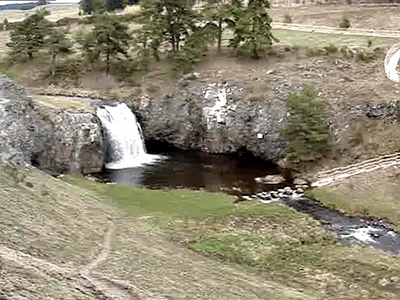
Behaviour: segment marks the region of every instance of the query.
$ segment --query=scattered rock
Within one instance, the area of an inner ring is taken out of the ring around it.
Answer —
[[[299,178],[298,178],[294,179],[294,180],[293,184],[297,186],[307,186],[309,185],[307,181],[303,179]]]
[[[383,103],[375,105],[366,104],[362,105],[358,105],[352,108],[350,112],[355,115],[363,115],[369,118],[378,119],[382,119],[386,122],[392,123],[397,121],[398,114],[400,113],[400,104],[397,100],[390,103]]]
[[[283,176],[279,175],[268,175],[264,177],[259,177],[255,178],[255,181],[259,183],[268,184],[279,184],[285,181],[285,179]]]
[[[284,159],[281,159],[277,161],[277,165],[280,166],[280,167],[285,169],[288,168],[289,164],[288,166],[288,162],[286,158],[282,158]]]
[[[389,284],[389,281],[385,278],[383,278],[379,280],[379,285],[384,286],[385,286]]]
[[[303,197],[304,193],[300,189],[294,190],[290,187],[285,187],[285,188],[274,191],[264,192],[260,192],[254,195],[246,196],[242,196],[244,197],[248,200],[258,201],[264,203],[268,203],[277,202],[282,199],[294,198],[292,199]]]

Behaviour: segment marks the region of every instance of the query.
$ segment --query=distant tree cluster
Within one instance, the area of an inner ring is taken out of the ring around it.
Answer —
[[[267,0],[248,0],[246,5],[242,0],[206,0],[205,4],[202,9],[193,9],[194,0],[140,0],[141,9],[134,19],[125,18],[123,23],[118,16],[107,11],[122,9],[124,5],[138,2],[134,0],[82,0],[80,4],[82,9],[87,13],[92,13],[93,27],[90,32],[84,32],[73,36],[65,30],[60,29],[45,18],[50,13],[45,10],[39,10],[15,26],[11,31],[11,40],[7,45],[11,50],[10,54],[13,59],[33,59],[40,54],[47,53],[52,63],[51,73],[52,77],[56,77],[58,60],[59,56],[73,53],[72,49],[92,67],[103,66],[108,74],[116,64],[126,67],[124,72],[145,71],[151,61],[159,61],[163,59],[169,60],[174,70],[180,70],[186,67],[190,67],[201,59],[214,44],[220,53],[225,40],[228,47],[248,53],[255,59],[259,59],[269,50],[276,39],[271,32],[271,24],[272,20],[268,13],[270,5]],[[130,22],[135,22],[133,31],[128,31]],[[80,48],[78,52],[74,45]],[[124,61],[129,62],[120,64]]]
[[[103,11],[107,11],[111,12],[116,10],[120,10],[124,9],[126,5],[137,5],[139,2],[139,0],[81,0],[80,3],[80,9],[84,12],[82,13],[89,14],[98,13]]]

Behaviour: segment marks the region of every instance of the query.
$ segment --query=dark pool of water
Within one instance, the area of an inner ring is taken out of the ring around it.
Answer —
[[[123,169],[119,170],[105,170],[101,175],[103,179],[119,183],[129,184],[147,187],[153,189],[174,188],[202,189],[213,192],[222,191],[232,194],[241,193],[252,193],[277,188],[277,185],[266,185],[257,183],[255,178],[265,176],[269,174],[279,174],[285,172],[273,164],[251,157],[239,157],[209,154],[200,152],[184,151],[175,151],[158,153],[165,158],[156,163],[134,168]],[[287,182],[280,185],[284,186],[288,184]]]

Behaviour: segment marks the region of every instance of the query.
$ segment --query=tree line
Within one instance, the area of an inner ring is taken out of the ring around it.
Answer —
[[[144,70],[153,61],[159,61],[163,59],[170,61],[174,71],[195,64],[214,45],[221,53],[224,37],[228,41],[227,46],[243,53],[248,53],[255,59],[259,59],[269,50],[276,39],[271,32],[271,24],[272,20],[268,13],[270,6],[268,0],[250,0],[245,3],[241,0],[206,0],[206,4],[201,10],[193,9],[193,1],[183,0],[153,0],[140,2],[141,8],[133,24],[119,21],[114,14],[103,11],[94,15],[94,23],[90,31],[71,34],[64,28],[59,28],[45,18],[50,13],[45,10],[39,10],[34,14],[27,17],[12,30],[10,35],[11,39],[7,46],[11,49],[10,56],[15,60],[33,59],[40,54],[46,53],[52,62],[51,71],[52,76],[56,76],[59,57],[74,53],[83,58],[86,63],[92,66],[102,63],[106,72],[110,73],[114,62],[129,60],[132,64],[123,64],[127,66],[131,66],[129,71]],[[121,0],[113,0],[114,4],[125,2]],[[135,26],[135,30],[129,30],[129,25]],[[92,0],[91,5],[97,0]]]
[[[111,12],[116,10],[120,10],[124,9],[126,5],[137,5],[139,1],[137,0],[81,0],[80,3],[80,10],[85,14],[101,13],[102,12],[107,11]]]

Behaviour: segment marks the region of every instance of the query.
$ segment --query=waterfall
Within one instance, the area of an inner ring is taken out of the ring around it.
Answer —
[[[147,154],[140,126],[136,119],[136,117],[125,103],[121,103],[114,106],[102,105],[97,108],[96,113],[100,119],[105,131],[106,155],[106,168],[111,169],[120,169],[136,167],[153,162],[161,157],[154,155]]]

